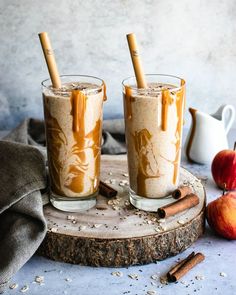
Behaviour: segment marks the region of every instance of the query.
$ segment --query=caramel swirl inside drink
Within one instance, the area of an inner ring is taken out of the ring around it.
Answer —
[[[133,197],[138,196],[146,198],[162,198],[168,195],[177,187],[178,183],[181,148],[181,143],[183,119],[183,112],[185,96],[184,81],[176,77],[160,75],[146,75],[147,79],[147,88],[143,89],[138,89],[133,78],[126,79],[123,83],[124,105],[127,150],[129,174],[130,186],[130,192]]]
[[[94,196],[98,191],[100,168],[101,138],[102,126],[102,108],[105,95],[104,90],[104,85],[102,81],[93,77],[77,76],[65,77],[62,80],[62,87],[59,89],[54,89],[49,85],[43,86],[43,97],[48,157],[48,161],[51,191],[54,197],[63,199],[68,198],[84,198]]]

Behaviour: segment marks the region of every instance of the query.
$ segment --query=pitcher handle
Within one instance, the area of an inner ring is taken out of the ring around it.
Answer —
[[[228,133],[232,125],[235,118],[235,110],[234,106],[230,105],[226,105],[223,109],[222,114],[222,118],[225,128],[226,135]]]

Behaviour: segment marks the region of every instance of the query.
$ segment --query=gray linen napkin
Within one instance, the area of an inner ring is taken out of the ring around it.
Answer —
[[[13,275],[24,265],[35,252],[41,243],[46,233],[46,222],[43,213],[43,208],[42,195],[47,189],[46,160],[46,155],[44,125],[42,121],[31,119],[27,119],[2,140],[0,140],[0,293],[4,291]],[[118,120],[108,120],[103,122],[103,136],[102,153],[115,154],[126,153],[124,141],[124,123],[122,118]]]

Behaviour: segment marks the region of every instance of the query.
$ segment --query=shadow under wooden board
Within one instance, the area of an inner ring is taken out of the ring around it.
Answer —
[[[205,191],[203,186],[197,178],[185,169],[181,168],[180,173],[180,183],[191,185],[194,192],[200,197],[200,203],[195,207],[167,219],[159,221],[157,214],[143,211],[134,208],[128,201],[128,185],[120,185],[121,180],[128,180],[127,173],[127,165],[126,156],[109,156],[102,156],[101,178],[104,182],[111,180],[113,187],[118,190],[118,196],[109,200],[99,194],[97,201],[97,206],[87,211],[79,213],[71,213],[59,211],[50,205],[44,206],[44,213],[47,220],[48,230],[46,237],[39,250],[40,254],[54,260],[83,265],[117,267],[149,263],[175,255],[181,252],[187,248],[203,234],[205,224],[204,220],[205,196]]]

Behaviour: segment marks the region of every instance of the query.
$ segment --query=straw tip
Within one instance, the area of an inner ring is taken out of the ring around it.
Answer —
[[[127,34],[126,36],[127,38],[134,37],[135,37],[135,33],[132,32],[132,33]]]
[[[49,34],[46,32],[41,32],[37,34],[39,35],[37,36],[41,36]]]

